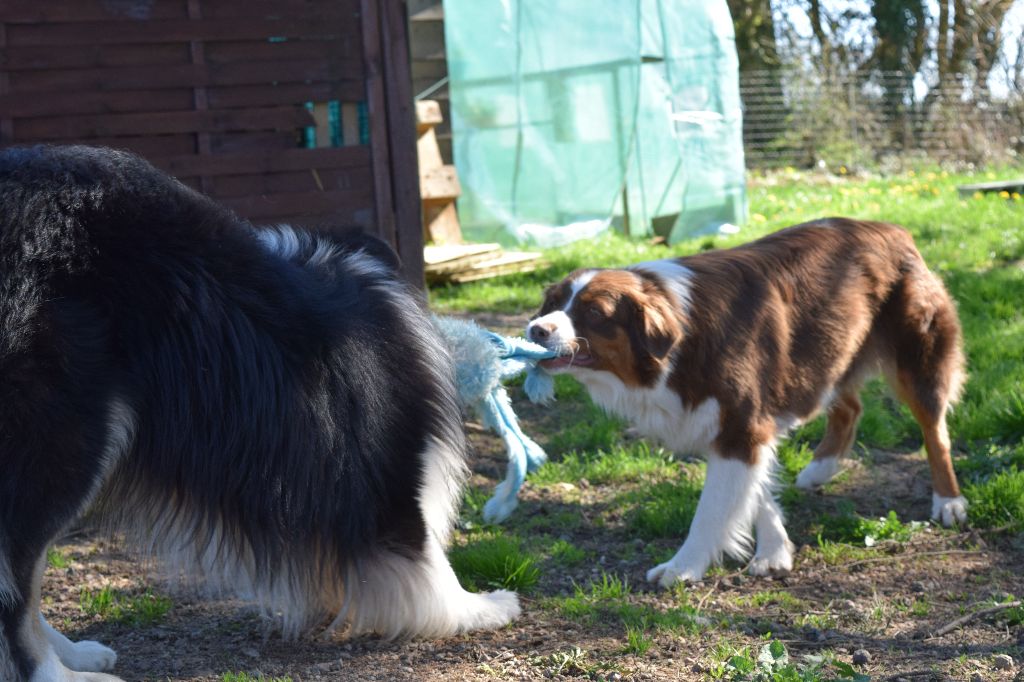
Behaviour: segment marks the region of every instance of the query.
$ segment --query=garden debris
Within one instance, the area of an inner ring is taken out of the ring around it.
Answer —
[[[951,622],[936,631],[932,636],[934,638],[940,637],[977,618],[999,612],[1007,609],[1020,607],[1022,603],[1019,599],[1011,602],[1007,602],[988,608],[979,610],[966,615]]]
[[[1012,657],[1006,654],[998,654],[994,656],[993,663],[995,668],[999,670],[1012,670],[1014,667],[1014,661]]]

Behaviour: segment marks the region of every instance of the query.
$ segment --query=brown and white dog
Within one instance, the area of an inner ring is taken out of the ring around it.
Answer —
[[[908,233],[895,225],[835,218],[790,227],[743,246],[671,260],[653,261],[618,270],[582,268],[547,290],[541,312],[527,325],[528,338],[564,355],[544,363],[549,371],[568,372],[585,385],[596,403],[631,420],[638,429],[676,451],[704,453],[708,459],[706,480],[688,536],[673,558],[647,572],[647,579],[667,586],[678,580],[697,581],[724,552],[741,559],[749,554],[751,526],[756,530],[756,551],[748,569],[755,575],[792,569],[792,548],[771,490],[776,441],[791,429],[827,409],[827,430],[809,465],[798,475],[797,486],[808,488],[824,484],[840,470],[840,458],[851,450],[862,408],[858,394],[865,380],[881,372],[908,406],[923,431],[934,486],[932,516],[948,526],[967,517],[953,469],[945,414],[958,395],[964,376],[960,328],[954,304],[939,279],[929,271]]]

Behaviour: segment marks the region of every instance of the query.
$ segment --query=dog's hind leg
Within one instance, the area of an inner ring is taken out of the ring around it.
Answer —
[[[396,551],[382,551],[355,569],[346,580],[346,605],[331,628],[346,622],[351,626],[351,634],[377,633],[387,637],[444,637],[474,630],[497,628],[506,624],[520,614],[517,596],[511,592],[502,590],[486,593],[471,593],[462,588],[437,539],[430,536],[421,556],[411,557]]]
[[[769,486],[775,455],[773,447],[767,444],[759,447],[749,459],[726,458],[716,453],[709,454],[705,482],[687,538],[672,559],[651,569],[647,574],[647,580],[667,587],[678,581],[699,581],[711,564],[719,561],[724,552],[736,558],[749,557],[750,531],[765,495],[770,495]]]
[[[797,487],[808,489],[823,485],[833,478],[841,469],[841,459],[850,452],[855,441],[857,425],[862,413],[862,406],[857,389],[850,387],[840,392],[828,410],[825,436],[815,449],[813,459],[798,475],[796,481]]]
[[[474,593],[464,590],[443,551],[453,524],[465,472],[460,435],[437,440],[424,452],[425,476],[420,496],[420,512],[425,523],[425,536],[421,546],[380,549],[368,557],[354,561],[345,578],[345,603],[331,628],[349,623],[352,634],[376,632],[387,637],[442,637],[479,629],[492,629],[505,625],[521,613],[516,593],[503,590],[486,593]],[[453,421],[452,428],[462,427]]]
[[[951,445],[946,420],[948,405],[955,396],[948,387],[957,385],[960,377],[942,378],[942,371],[928,372],[918,367],[904,366],[897,369],[895,377],[889,380],[895,385],[897,393],[908,406],[915,419],[921,427],[933,484],[932,518],[947,526],[967,520],[967,500],[961,495],[951,458]],[[957,368],[946,370],[951,373],[961,371]]]
[[[920,263],[909,270],[898,293],[883,313],[888,319],[887,329],[889,346],[893,349],[893,358],[883,364],[883,371],[900,399],[906,403],[922,431],[933,483],[932,517],[947,526],[967,520],[967,502],[960,492],[950,455],[950,442],[945,415],[958,398],[965,377],[960,328],[954,304],[939,279]]]

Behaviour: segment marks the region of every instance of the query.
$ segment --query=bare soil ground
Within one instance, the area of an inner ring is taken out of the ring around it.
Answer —
[[[803,508],[791,511],[788,525],[799,550],[794,572],[784,577],[752,578],[732,564],[689,589],[689,600],[711,624],[696,635],[652,631],[653,645],[643,654],[625,653],[622,624],[572,620],[548,605],[551,597],[565,596],[605,571],[626,577],[634,589],[629,600],[658,609],[670,609],[677,597],[643,582],[653,555],[669,555],[682,537],[646,543],[634,537],[608,505],[629,486],[575,484],[526,485],[513,527],[564,538],[596,558],[570,570],[544,562],[538,587],[523,599],[523,617],[506,629],[436,641],[386,642],[373,638],[283,641],[241,602],[211,600],[185,591],[170,592],[172,607],[156,625],[133,625],[88,614],[80,607],[80,590],[109,587],[139,594],[150,588],[162,594],[167,588],[120,547],[89,535],[76,535],[59,544],[68,566],[46,569],[43,611],[53,624],[74,639],[96,639],[118,650],[117,674],[127,680],[216,681],[229,671],[302,680],[448,680],[551,679],[706,680],[727,647],[761,647],[764,632],[785,643],[793,657],[827,651],[848,662],[855,650],[865,649],[872,660],[858,669],[875,680],[1024,680],[1024,625],[1008,625],[995,614],[973,619],[943,636],[931,636],[943,626],[1006,595],[1024,596],[1024,536],[995,532],[931,529],[916,533],[909,542],[881,544],[855,560],[826,565],[809,530],[818,514],[833,510],[839,499],[849,499],[862,516],[880,516],[895,508],[902,518],[927,519],[931,503],[926,464],[919,453],[874,451],[826,492],[807,496]],[[504,452],[500,441],[470,425],[475,486],[491,490],[504,471]],[[536,409],[517,401],[526,429],[543,443],[569,415]],[[752,607],[752,596],[784,590],[800,604],[766,603]],[[575,658],[585,665],[564,665],[557,655],[577,648],[586,653]],[[1008,654],[1015,660],[1012,669],[997,669],[996,655]],[[506,324],[497,319],[484,323],[516,330],[519,319]],[[579,522],[559,527],[566,514],[578,515]]]

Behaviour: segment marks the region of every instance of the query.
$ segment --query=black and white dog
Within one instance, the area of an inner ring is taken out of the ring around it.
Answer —
[[[129,153],[84,147],[32,147],[0,151],[0,680],[110,682],[115,652],[95,642],[73,643],[51,628],[38,612],[47,545],[86,511],[210,584],[241,592],[282,618],[286,636],[324,625],[393,636],[438,636],[503,625],[520,613],[515,594],[472,594],[462,590],[444,554],[466,466],[452,367],[416,297],[396,276],[396,258],[384,244],[365,236],[317,237],[287,228],[257,229]]]

